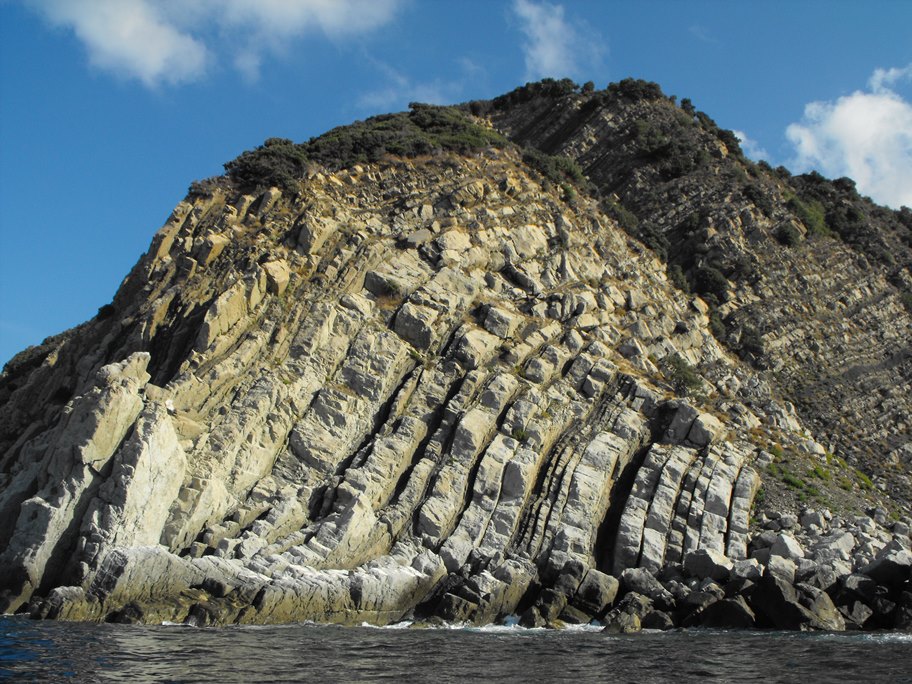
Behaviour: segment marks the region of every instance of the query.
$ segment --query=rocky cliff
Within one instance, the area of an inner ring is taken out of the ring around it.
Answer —
[[[0,379],[0,608],[66,619],[265,623],[304,620],[386,624],[410,616],[486,622],[520,612],[528,625],[604,616],[620,592],[670,607],[712,577],[758,579],[764,566],[777,577],[828,570],[840,578],[908,545],[908,525],[888,520],[908,514],[910,435],[910,215],[873,206],[848,184],[788,175],[744,160],[730,134],[650,84],[629,81],[600,92],[547,81],[461,108],[413,107],[410,113],[371,119],[300,145],[274,140],[226,165],[228,175],[194,185],[99,316],[12,359]],[[804,518],[808,559],[782,514],[811,506],[837,512]],[[649,583],[676,567],[680,597]],[[878,524],[850,517],[878,504]],[[619,623],[643,612],[628,598]]]

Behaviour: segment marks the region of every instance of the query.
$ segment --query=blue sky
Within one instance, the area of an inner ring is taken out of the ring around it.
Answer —
[[[305,140],[332,127],[381,112],[403,110],[409,101],[449,103],[496,96],[526,82],[549,76],[606,84],[630,76],[658,82],[666,93],[689,98],[722,126],[740,132],[748,154],[799,171],[815,168],[832,177],[851,175],[863,192],[893,207],[912,202],[912,1],[760,1],[403,0],[0,0],[0,365],[27,346],[88,319],[108,301],[192,180],[220,174],[222,163],[274,136]]]

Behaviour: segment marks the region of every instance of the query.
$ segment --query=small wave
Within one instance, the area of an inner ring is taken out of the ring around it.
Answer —
[[[384,627],[384,629],[408,629],[414,622],[405,620],[400,622],[391,624]]]
[[[362,622],[360,627],[365,628],[391,630],[399,630],[408,629],[413,625],[413,621],[405,620],[399,622],[386,625],[377,625],[367,622]]]

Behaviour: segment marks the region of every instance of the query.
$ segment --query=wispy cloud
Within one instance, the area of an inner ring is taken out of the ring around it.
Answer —
[[[693,37],[702,42],[709,43],[716,43],[718,42],[707,27],[697,24],[689,26],[688,31]]]
[[[905,80],[912,81],[912,63],[903,68],[876,69],[870,78],[868,83],[869,87],[874,93],[891,92],[890,86]]]
[[[373,112],[402,109],[410,102],[419,102],[431,104],[451,104],[464,96],[467,85],[485,77],[485,69],[466,57],[458,60],[460,75],[452,79],[435,79],[431,81],[417,81],[386,63],[372,58],[367,57],[382,76],[382,85],[366,93],[359,98],[358,103],[361,108]]]
[[[526,39],[522,47],[524,55],[527,78],[578,76],[584,68],[597,65],[605,52],[605,41],[567,19],[563,5],[543,1],[523,0],[514,0],[513,11],[520,24],[520,28]]]
[[[742,149],[746,156],[754,160],[769,159],[769,154],[757,141],[751,138],[744,132],[740,130],[733,130],[733,132],[738,139]]]
[[[264,55],[278,53],[293,40],[314,32],[338,39],[374,30],[392,19],[403,0],[193,0],[22,0],[53,25],[71,30],[84,45],[93,66],[121,77],[138,80],[148,87],[186,83],[203,78],[211,66],[230,56],[233,65],[248,79],[257,79]]]
[[[869,79],[868,91],[857,91],[832,101],[819,101],[806,104],[802,121],[789,125],[785,133],[795,149],[794,165],[799,170],[817,169],[829,176],[849,176],[855,180],[860,191],[880,202],[895,207],[902,205],[912,206],[912,105],[891,87],[903,80],[912,78],[912,63],[904,68],[877,69]]]

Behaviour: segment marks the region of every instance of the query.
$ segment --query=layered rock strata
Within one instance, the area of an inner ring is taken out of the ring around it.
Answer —
[[[272,141],[245,163],[279,164],[281,184],[252,192],[235,174],[201,183],[177,207],[113,299],[94,319],[13,358],[0,379],[0,609],[49,618],[210,624],[302,621],[389,624],[406,618],[484,623],[518,614],[527,626],[605,619],[614,631],[680,626],[902,627],[908,599],[908,529],[842,525],[809,517],[806,535],[789,536],[788,515],[765,516],[751,535],[751,511],[764,477],[772,497],[781,482],[821,501],[822,493],[784,468],[798,463],[823,480],[833,480],[836,464],[846,492],[878,486],[904,502],[909,411],[908,316],[901,295],[909,281],[901,232],[874,222],[862,245],[810,239],[785,198],[800,186],[749,164],[718,129],[642,84],[592,94],[545,84],[475,108],[491,118],[467,125],[464,111],[427,109],[361,126],[367,139],[400,125],[399,149],[412,148],[412,159],[371,152],[372,163],[303,161],[301,155],[331,148]],[[559,182],[575,158],[602,193]],[[900,256],[892,271],[864,266],[885,244]],[[686,255],[654,252],[632,236],[665,240]],[[451,147],[417,156],[450,125]],[[868,425],[856,454],[848,426]],[[485,126],[491,123],[513,140],[540,149],[523,151]],[[827,449],[875,472],[875,483]],[[664,137],[666,129],[686,133],[687,145]],[[353,142],[337,129],[330,140]]]
[[[28,374],[6,404],[2,494],[4,610],[31,605],[43,616],[86,619],[199,619],[220,622],[328,621],[389,623],[418,610],[454,619],[489,620],[512,612],[570,566],[601,574],[639,566],[654,568],[698,547],[744,557],[750,502],[759,480],[751,465],[757,447],[727,436],[727,420],[676,398],[655,364],[674,354],[692,363],[733,363],[708,332],[704,306],[670,286],[659,263],[644,255],[607,217],[583,206],[573,209],[540,186],[508,150],[455,161],[392,162],[315,175],[291,198],[275,188],[255,197],[220,191],[179,204],[113,302],[117,317],[93,320]],[[41,406],[63,387],[72,387],[74,396],[60,409]]]
[[[626,214],[626,229],[654,244],[670,267],[682,269],[681,280],[716,297],[717,336],[741,351],[776,392],[796,405],[799,415],[825,447],[866,470],[881,489],[906,502],[912,500],[912,440],[912,346],[912,214],[908,208],[893,213],[858,195],[850,178],[828,181],[816,174],[792,177],[786,169],[753,164],[742,155],[736,138],[686,102],[665,97],[657,85],[627,80],[604,91],[576,92],[550,84],[532,84],[480,106],[487,111],[498,128],[519,143],[574,160],[602,195],[603,205]],[[807,207],[814,206],[819,216],[813,217]]]

